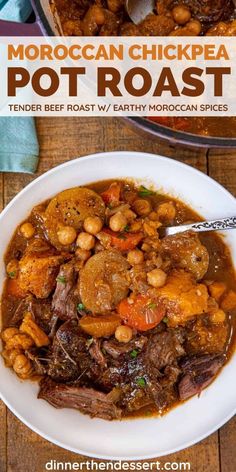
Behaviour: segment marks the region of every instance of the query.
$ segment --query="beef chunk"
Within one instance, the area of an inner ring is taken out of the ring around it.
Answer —
[[[103,368],[107,366],[106,360],[104,355],[101,349],[101,340],[99,339],[94,339],[91,346],[89,350],[89,352],[93,360],[94,358],[95,362]]]
[[[50,300],[39,300],[30,295],[26,298],[21,300],[16,309],[11,320],[10,325],[18,327],[21,323],[23,319],[24,312],[31,312],[34,317],[36,324],[48,335],[50,331],[51,321],[52,317],[51,304]]]
[[[192,396],[196,394],[200,394],[201,391],[210,384],[222,366],[224,362],[225,358],[223,354],[213,355],[209,355],[205,355],[188,357],[182,360],[180,364],[181,368],[182,368],[183,376],[179,383],[178,388],[179,392],[179,396],[181,400],[185,400]]]
[[[145,370],[147,377],[147,386],[155,404],[160,411],[171,405],[177,398],[176,388],[175,388],[178,377],[181,371],[180,370],[176,360],[185,354],[183,346],[184,339],[182,331],[179,330],[171,331],[155,334],[149,339],[145,355]]]
[[[128,412],[133,411],[155,402],[156,407],[161,410],[172,404],[177,398],[176,383],[181,371],[178,366],[177,360],[186,353],[182,345],[184,341],[182,330],[168,331],[151,334],[148,339],[142,336],[139,339],[145,338],[142,351],[138,353],[137,357],[132,358],[129,351],[120,353],[114,341],[104,341],[103,346],[111,355],[108,368],[104,371],[98,380],[98,385],[106,391],[108,391],[118,385],[122,387],[122,395],[121,404],[123,409]]]
[[[117,419],[121,417],[121,411],[111,399],[109,395],[98,391],[92,388],[88,388],[72,385],[58,384],[47,378],[41,382],[39,395],[37,397],[47,401],[56,408],[72,408],[77,409],[86,414],[88,414],[92,417],[97,417],[108,420]]]
[[[57,283],[52,302],[52,307],[55,313],[59,319],[63,320],[67,320],[76,317],[77,313],[77,305],[75,293],[76,271],[75,273],[74,264],[70,262],[61,266],[57,279]]]
[[[73,380],[77,378],[91,368],[91,358],[88,352],[86,342],[87,340],[85,335],[80,331],[77,320],[69,320],[62,325],[57,331],[53,341],[51,357],[49,364],[49,369],[48,374],[55,380],[63,382]]]
[[[26,356],[29,358],[33,367],[34,374],[41,376],[41,375],[45,375],[47,372],[48,365],[47,364],[47,360],[45,357],[45,363],[43,359],[44,354],[45,356],[43,348],[41,350],[41,354],[40,352],[37,348],[33,347],[26,351],[25,352]]]
[[[186,353],[182,345],[184,340],[181,330],[169,331],[154,335],[149,339],[145,355],[147,365],[149,370],[161,370],[167,366],[169,366],[179,357],[183,356]]]
[[[136,350],[136,349],[141,351],[145,345],[147,341],[147,337],[143,336],[139,336],[130,341],[129,343],[123,344],[115,340],[107,340],[103,342],[103,349],[111,356],[115,359],[117,359],[120,355],[131,352],[132,350]]]
[[[203,23],[213,23],[222,19],[229,19],[234,10],[234,4],[233,0],[184,0],[180,3],[187,5],[191,10],[194,16],[199,19]]]

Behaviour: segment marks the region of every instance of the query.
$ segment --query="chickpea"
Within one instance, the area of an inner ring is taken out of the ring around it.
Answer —
[[[26,350],[33,346],[35,344],[34,343],[33,339],[29,336],[25,334],[21,333],[17,334],[16,334],[12,337],[6,342],[6,348],[7,350],[14,349],[21,349]]]
[[[25,223],[23,223],[20,228],[20,231],[22,234],[26,239],[30,239],[35,233],[35,229],[31,223],[27,222]]]
[[[75,254],[80,260],[84,262],[89,259],[90,255],[91,257],[91,252],[87,250],[79,248],[75,251]]]
[[[16,356],[16,357],[13,364],[13,368],[16,373],[21,376],[21,375],[25,376],[29,376],[31,372],[31,364],[29,359],[23,354],[20,354]]]
[[[157,221],[158,220],[158,216],[156,212],[154,211],[152,211],[149,215],[149,219],[152,221]]]
[[[167,203],[163,203],[158,206],[157,211],[158,216],[161,221],[170,221],[174,219],[176,214],[176,210],[174,204],[171,202],[165,202]]]
[[[4,350],[2,351],[2,355],[5,360],[5,362],[8,367],[12,367],[14,363],[16,357],[20,354],[22,354],[22,351],[19,349],[14,349],[10,350]]]
[[[133,221],[135,222],[131,223],[130,228],[130,232],[134,232],[132,233],[139,232],[142,228],[142,221]]]
[[[96,217],[87,217],[84,222],[84,228],[86,232],[90,234],[95,235],[100,232],[103,226],[103,222],[102,221],[99,217],[95,216]]]
[[[8,342],[12,337],[19,333],[19,330],[17,328],[11,327],[10,328],[6,328],[1,334],[1,337],[4,342]]]
[[[95,240],[94,236],[89,234],[85,232],[81,232],[78,236],[76,241],[76,245],[80,247],[79,248],[89,251],[94,248],[95,244]]]
[[[210,321],[217,324],[219,323],[223,323],[225,321],[226,317],[225,312],[221,309],[219,309],[217,310],[211,314],[210,319],[212,320]]]
[[[97,5],[92,5],[87,11],[82,23],[83,27],[83,32],[84,36],[95,36],[98,31],[98,26],[104,25],[105,19],[104,9],[100,7]]]
[[[173,8],[172,13],[174,20],[178,25],[183,25],[190,21],[191,17],[191,13],[189,9],[185,6],[184,5],[180,5]]]
[[[188,22],[186,26],[187,26],[188,30],[189,30],[194,34],[197,36],[198,35],[201,33],[202,27],[200,21],[196,20],[192,20]]]
[[[125,216],[122,212],[119,211],[116,213],[110,218],[109,223],[110,229],[113,231],[118,232],[123,230],[127,224],[127,220]]]
[[[140,216],[146,216],[152,211],[152,207],[150,201],[143,199],[137,199],[133,204],[133,208],[137,215],[138,214]]]
[[[19,263],[17,259],[12,259],[7,265],[6,269],[8,277],[12,278],[13,279],[14,277],[15,279],[18,274],[19,267]]]
[[[148,284],[156,288],[159,288],[164,286],[166,281],[167,275],[162,269],[155,269],[147,273],[147,278]]]
[[[147,243],[143,243],[141,247],[142,251],[149,253],[151,250],[152,252],[152,248],[151,245]]]
[[[142,263],[144,259],[144,255],[142,251],[138,249],[134,249],[134,250],[129,251],[127,258],[128,262],[132,265],[140,264]]]
[[[77,235],[76,231],[73,227],[69,226],[63,226],[65,227],[61,227],[57,232],[58,239],[59,243],[66,246],[72,244],[75,240]]]
[[[130,327],[121,325],[116,328],[115,334],[115,338],[116,338],[118,342],[125,343],[129,343],[127,342],[131,341],[133,334],[132,330]]]
[[[111,12],[116,13],[121,9],[122,4],[121,0],[107,0],[107,2],[108,8]]]
[[[130,223],[134,221],[137,217],[137,215],[130,209],[125,209],[123,213],[126,218],[128,223]]]

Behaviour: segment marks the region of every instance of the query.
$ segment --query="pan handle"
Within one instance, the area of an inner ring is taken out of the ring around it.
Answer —
[[[22,23],[14,22],[10,21],[0,20],[0,37],[3,36],[13,37],[14,36],[42,36],[43,34],[41,27],[39,22],[37,21],[34,23]]]

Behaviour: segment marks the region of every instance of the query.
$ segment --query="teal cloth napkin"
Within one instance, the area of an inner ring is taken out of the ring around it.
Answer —
[[[37,169],[39,149],[34,119],[30,117],[0,117],[0,172],[13,172],[34,173]],[[0,18],[15,21],[22,22],[26,21],[32,11],[32,8],[29,0],[0,0]]]

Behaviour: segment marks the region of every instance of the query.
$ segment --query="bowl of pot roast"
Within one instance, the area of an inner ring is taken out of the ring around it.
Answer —
[[[18,418],[34,431],[50,441],[69,450],[93,457],[116,459],[141,459],[161,456],[184,448],[197,442],[213,432],[231,418],[235,411],[235,354],[236,280],[235,276],[236,244],[234,231],[194,233],[189,231],[169,236],[164,236],[164,227],[234,216],[236,208],[235,198],[216,182],[193,168],[161,156],[129,152],[115,152],[98,154],[76,159],[54,168],[32,182],[15,197],[0,215],[2,234],[0,244],[1,320],[0,393],[2,399]]]

